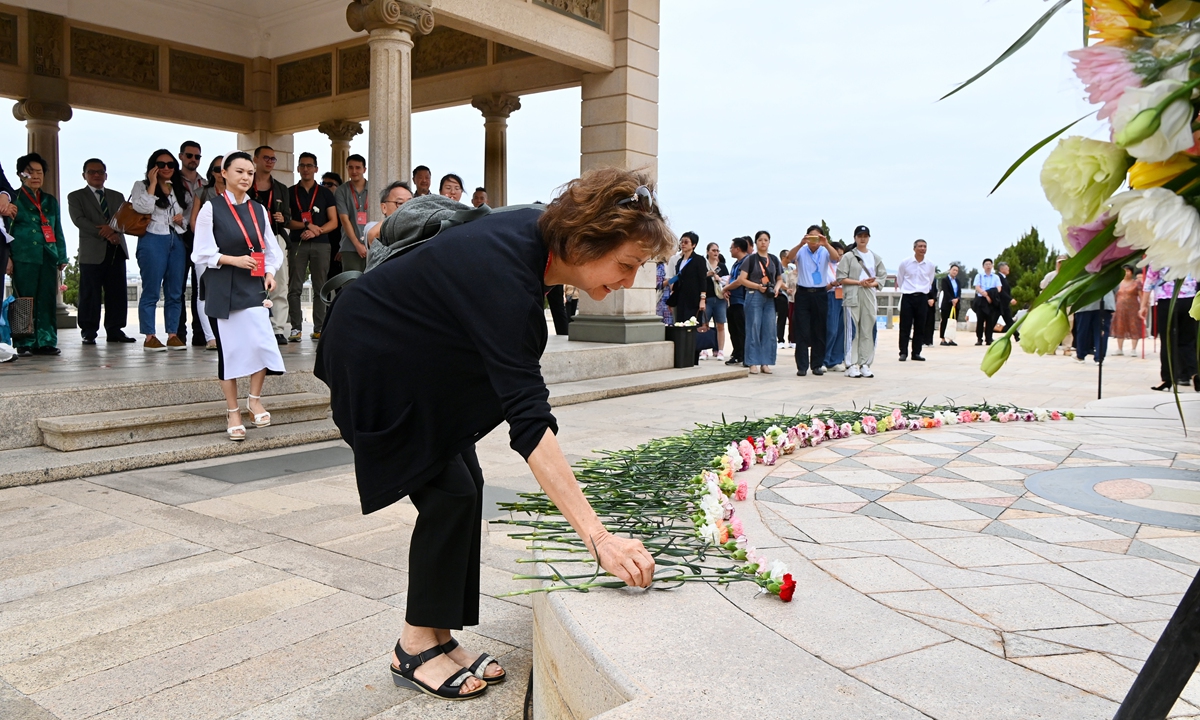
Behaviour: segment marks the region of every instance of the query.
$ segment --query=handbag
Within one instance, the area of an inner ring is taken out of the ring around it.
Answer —
[[[942,338],[948,342],[955,341],[957,333],[957,306],[954,306],[951,311],[945,331]]]
[[[112,229],[124,234],[140,237],[146,234],[151,218],[149,214],[137,213],[129,201],[125,201],[111,219],[109,224]]]
[[[35,335],[34,310],[34,297],[15,297],[8,307],[8,322],[12,337],[28,337]]]

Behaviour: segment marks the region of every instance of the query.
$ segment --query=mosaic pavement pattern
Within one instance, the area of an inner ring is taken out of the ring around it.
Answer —
[[[1179,528],[1200,517],[1200,459],[1195,441],[1168,432],[1152,438],[1118,434],[1118,429],[1079,420],[1074,423],[961,425],[943,429],[854,437],[799,451],[764,477],[756,494],[760,516],[771,532],[833,579],[937,632],[1007,661],[987,671],[1034,690],[1048,678],[1081,690],[1097,704],[1079,716],[1115,710],[1200,566],[1200,533]],[[957,714],[900,682],[908,662],[914,679],[947,663],[946,645],[934,645],[906,655],[843,670],[934,717]],[[943,697],[964,697],[971,680],[965,657],[948,664]],[[1170,717],[1200,717],[1200,681],[1193,680]],[[1054,501],[1028,489],[1039,483],[1054,487]],[[1106,502],[1111,514],[1096,513],[1097,501]],[[766,546],[772,539],[751,536],[752,544]]]

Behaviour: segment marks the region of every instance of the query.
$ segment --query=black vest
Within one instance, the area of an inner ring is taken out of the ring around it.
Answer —
[[[253,277],[248,269],[224,265],[206,269],[200,283],[200,297],[205,303],[205,314],[211,318],[228,319],[231,311],[261,306],[267,295],[263,278]],[[262,206],[253,200],[231,207],[226,197],[222,195],[211,201],[214,239],[221,254],[233,256],[245,256],[251,253],[243,233],[233,215],[235,211],[250,236],[256,252],[264,251],[252,226],[256,224],[261,231],[264,241],[272,236],[269,227],[264,226]]]

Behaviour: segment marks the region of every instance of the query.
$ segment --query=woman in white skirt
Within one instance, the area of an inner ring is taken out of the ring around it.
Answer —
[[[248,190],[253,184],[255,169],[250,156],[242,151],[226,155],[222,172],[226,191],[201,207],[197,217],[192,261],[205,269],[199,286],[205,314],[210,318],[218,347],[218,375],[227,404],[227,435],[232,440],[241,442],[246,436],[237,395],[237,378],[250,376],[248,407],[256,427],[270,426],[271,418],[261,403],[261,394],[266,374],[282,374],[285,370],[270,321],[268,293],[275,287],[274,273],[285,260],[275,241],[266,209],[248,198]]]

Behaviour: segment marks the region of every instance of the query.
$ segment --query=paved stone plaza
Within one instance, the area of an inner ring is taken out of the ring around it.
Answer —
[[[702,709],[737,718],[752,707],[780,717],[1103,718],[1111,715],[1200,563],[1200,493],[1194,490],[1200,445],[1180,432],[1169,395],[1147,393],[1157,377],[1157,358],[1114,357],[1105,365],[1105,399],[1074,423],[979,425],[833,441],[759,473],[753,542],[788,564],[800,583],[792,605],[754,596],[753,587],[689,587],[666,593],[605,592],[557,596],[640,697],[620,717],[668,717]],[[362,517],[344,445],[324,444],[0,491],[0,718],[520,718],[534,641],[529,599],[494,597],[520,587],[510,578],[525,550],[494,522],[484,544],[483,625],[459,636],[468,648],[497,655],[513,677],[470,705],[444,703],[392,687],[385,665],[403,617],[412,508],[408,502]],[[1095,399],[1096,367],[1069,358],[1016,355],[992,380],[977,372],[981,347],[930,348],[928,363],[898,363],[882,349],[874,381],[793,376],[782,351],[778,374],[557,408],[563,446],[571,457],[676,433],[696,422],[879,400],[989,400],[1079,410]],[[500,430],[480,444],[491,503],[536,486]],[[1173,716],[1200,716],[1200,689],[1193,682]],[[608,633],[594,620],[637,616],[638,632]],[[1200,428],[1200,402],[1185,396],[1189,424]],[[718,682],[712,671],[715,650],[728,656]],[[880,348],[893,346],[893,333],[883,332]]]

